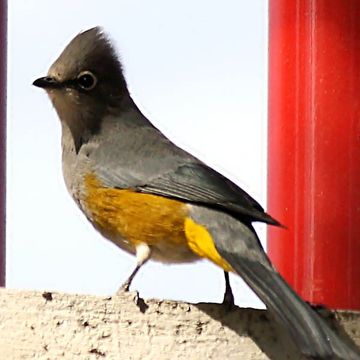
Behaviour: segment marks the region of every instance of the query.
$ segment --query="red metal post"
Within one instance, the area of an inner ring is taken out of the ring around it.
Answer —
[[[0,286],[5,286],[5,259],[6,255],[5,240],[5,217],[6,195],[6,73],[7,35],[6,37],[7,29],[7,0],[0,0],[0,187],[0,261]]]
[[[360,310],[360,4],[360,0],[270,0],[269,5],[269,158],[268,181],[268,211],[286,226],[288,230],[268,228],[268,248],[270,256],[278,269],[301,296],[312,303],[325,305],[331,308]]]

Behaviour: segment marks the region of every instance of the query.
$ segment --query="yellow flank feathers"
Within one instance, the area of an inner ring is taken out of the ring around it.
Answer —
[[[190,218],[185,218],[185,232],[189,247],[196,254],[201,257],[206,258],[210,260],[225,270],[229,272],[233,270],[230,264],[220,256],[214,245],[214,242],[211,236],[205,227],[196,223]]]
[[[156,195],[139,193],[128,189],[120,189],[104,187],[94,175],[86,175],[85,180],[86,195],[84,198],[84,202],[93,223],[104,233],[110,238],[119,235],[132,244],[143,242],[153,246],[160,241],[168,241],[178,243],[184,243],[184,231],[183,224],[187,213],[185,204],[181,202]]]
[[[128,189],[124,190],[120,189],[104,187],[94,174],[85,176],[85,194],[81,202],[88,217],[97,229],[106,237],[128,252],[135,253],[135,245],[140,242],[150,245],[152,251],[151,256],[154,260],[170,263],[178,263],[195,261],[199,257],[208,259],[227,271],[232,271],[231,267],[220,255],[216,250],[211,236],[204,226],[198,224],[188,217],[188,208],[184,202],[156,195],[139,193]]]

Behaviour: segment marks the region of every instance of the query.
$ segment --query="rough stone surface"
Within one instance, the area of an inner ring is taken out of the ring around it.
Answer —
[[[74,360],[111,359],[137,360],[196,359],[258,360],[262,359],[291,360],[301,359],[288,336],[276,324],[265,310],[244,309],[238,308],[228,310],[219,304],[200,304],[194,305],[170,301],[146,300],[139,299],[135,293],[128,293],[110,298],[43,292],[18,291],[5,289],[0,289],[0,359],[47,359],[51,360],[64,359]],[[360,346],[360,314],[352,312],[335,312],[326,316],[347,339],[347,334]]]

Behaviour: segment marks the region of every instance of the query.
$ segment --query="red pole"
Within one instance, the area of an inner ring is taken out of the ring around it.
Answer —
[[[0,0],[0,182],[1,186],[0,191],[0,286],[5,286],[5,259],[6,255],[5,242],[5,221],[6,187],[6,63],[7,43],[6,39],[7,27],[7,0]]]
[[[268,247],[270,256],[278,269],[303,298],[315,304],[322,304],[332,308],[360,310],[360,4],[360,0],[269,0],[269,129],[268,211],[287,226],[288,230],[269,228]]]

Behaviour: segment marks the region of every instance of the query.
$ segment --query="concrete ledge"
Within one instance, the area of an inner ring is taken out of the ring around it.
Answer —
[[[132,360],[175,359],[223,359],[258,360],[262,359],[291,360],[302,359],[285,332],[275,324],[266,311],[260,310],[236,308],[228,312],[221,304],[200,304],[194,305],[172,301],[142,300],[134,292],[110,298],[92,296],[34,292],[0,289],[0,358],[12,360],[23,359],[67,359],[71,360],[114,359]],[[327,318],[345,338],[351,337],[360,347],[360,313],[346,312],[327,313]]]

